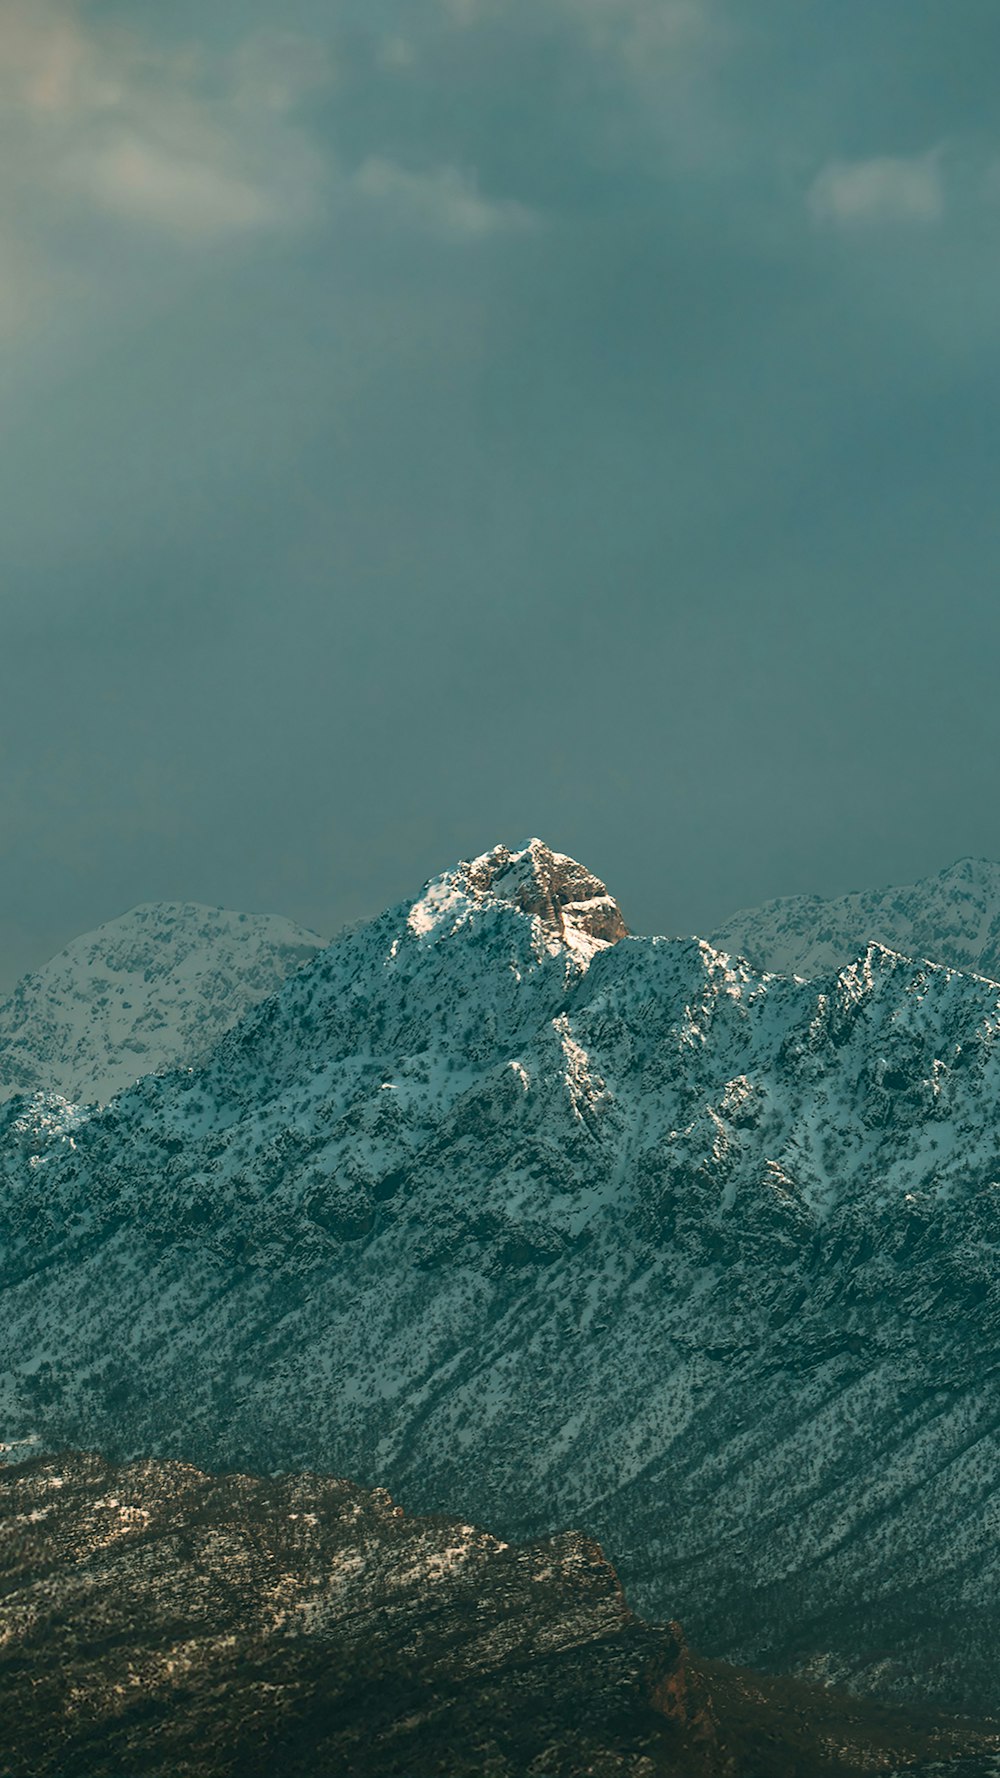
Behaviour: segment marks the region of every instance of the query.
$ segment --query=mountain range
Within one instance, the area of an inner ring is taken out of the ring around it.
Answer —
[[[318,936],[282,917],[242,913],[190,903],[143,904],[77,939],[37,971],[23,977],[0,1007],[0,1102],[18,1093],[56,1092],[73,1101],[105,1101],[141,1076],[194,1058],[211,1047],[253,1005],[272,994],[288,975],[324,945]]]
[[[602,1541],[640,1610],[677,1617],[707,1654],[955,1708],[1000,1710],[993,1646],[1000,1623],[997,1244],[1000,1239],[1000,986],[866,939],[853,959],[808,980],[767,972],[705,941],[631,937],[607,887],[578,864],[535,841],[456,865],[408,901],[317,952],[210,1047],[178,1069],[144,1077],[100,1107],[48,1092],[9,1101],[0,1133],[0,1424],[7,1436],[96,1447],[114,1460],[155,1454],[218,1468],[328,1470],[397,1492],[410,1510],[459,1512],[519,1541],[580,1524]]]
[[[709,936],[719,950],[744,954],[758,969],[809,977],[829,973],[849,964],[872,940],[912,958],[926,959],[960,970],[1000,980],[1000,865],[987,860],[966,857],[934,876],[906,886],[856,892],[832,899],[809,895],[782,898],[737,913]]]

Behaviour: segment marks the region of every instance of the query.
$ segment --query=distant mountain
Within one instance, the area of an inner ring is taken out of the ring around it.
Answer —
[[[581,1523],[601,1539],[641,1610],[679,1616],[707,1652],[905,1696],[1000,1710],[994,1643],[1000,1630],[1000,1277],[1000,986],[868,946],[850,966],[812,982],[763,975],[698,940],[633,939],[603,883],[535,841],[454,867],[409,901],[329,946],[230,1031],[196,1070],[150,1077],[88,1114],[53,1099],[9,1106],[0,1136],[0,1426],[7,1436],[189,1458],[210,1467],[322,1468],[393,1488],[416,1510],[458,1511],[517,1539]]]
[[[720,950],[746,956],[757,969],[814,977],[843,967],[874,941],[900,953],[1000,980],[1000,863],[968,858],[912,885],[858,892],[827,900],[807,895],[779,899],[735,914],[711,935],[711,943]]]
[[[0,1100],[39,1090],[56,1092],[73,1101],[107,1100],[142,1074],[193,1060],[210,1047],[252,1006],[269,995],[324,943],[318,936],[281,917],[242,913],[190,903],[144,904],[74,941],[39,970],[24,977],[0,1008]]]
[[[412,1519],[386,1495],[318,1476],[207,1476],[183,1465],[144,1462],[116,1469],[94,1457],[66,1454],[0,1472],[0,1749],[5,1778],[177,1778],[325,1778],[432,1778],[542,1778],[820,1778],[862,1772],[952,1775],[992,1772],[1000,1737],[975,1727],[895,1716],[834,1694],[699,1662],[689,1655],[677,1625],[650,1627],[634,1617],[600,1548],[575,1532],[518,1548],[460,1521]]]

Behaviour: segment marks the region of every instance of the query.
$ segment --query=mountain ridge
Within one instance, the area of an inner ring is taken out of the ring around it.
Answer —
[[[582,1521],[601,1538],[643,1611],[676,1611],[708,1653],[961,1707],[1000,1707],[990,1648],[1000,1589],[995,1381],[1000,1314],[994,1258],[1000,1239],[1000,1145],[989,1112],[1000,1091],[1000,987],[869,944],[853,963],[817,983],[763,974],[701,940],[571,937],[497,892],[471,861],[327,948],[240,1022],[197,1067],[145,1079],[96,1112],[45,1100],[8,1107],[0,1152],[0,1426],[8,1438],[27,1436],[260,1469],[322,1466],[403,1492],[417,1510],[458,1510],[520,1538]]]
[[[415,1518],[386,1494],[320,1475],[208,1476],[184,1464],[141,1462],[117,1468],[90,1454],[64,1452],[0,1470],[0,1590],[5,1632],[0,1651],[0,1757],[7,1778],[54,1778],[128,1772],[130,1778],[241,1778],[348,1771],[356,1778],[547,1774],[559,1778],[841,1778],[858,1771],[986,1777],[1000,1743],[995,1727],[890,1713],[842,1696],[697,1660],[677,1624],[645,1624],[632,1613],[613,1569],[594,1542],[576,1531],[515,1547],[464,1521]]]
[[[270,995],[292,970],[323,946],[323,941],[284,917],[248,914],[194,903],[145,902],[76,939],[37,970],[22,978],[0,1006],[0,1101],[24,1092],[51,1091],[76,1101],[107,1100],[142,1074],[193,1060],[258,1001]]]
[[[1000,864],[969,856],[915,883],[878,890],[862,890],[831,898],[809,895],[779,898],[737,912],[711,933],[711,941],[724,951],[743,953],[759,968],[778,973],[816,975],[843,966],[867,941],[876,939],[904,955],[929,960],[995,980],[1000,979]]]

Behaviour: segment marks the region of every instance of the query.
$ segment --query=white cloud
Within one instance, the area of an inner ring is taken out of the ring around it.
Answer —
[[[181,237],[196,238],[260,226],[279,219],[271,194],[265,189],[202,156],[185,159],[176,149],[166,150],[132,133],[121,135],[93,153],[75,157],[66,171],[74,186],[107,211]]]
[[[203,243],[296,225],[336,210],[337,199],[369,204],[393,226],[415,228],[449,241],[469,241],[528,225],[532,219],[522,205],[483,194],[474,175],[447,164],[420,172],[376,153],[350,174],[312,143],[295,115],[300,100],[319,85],[334,85],[338,71],[328,48],[290,33],[253,33],[230,53],[214,55],[196,45],[177,53],[139,35],[99,31],[84,0],[0,0],[0,219],[27,244],[21,258],[65,288],[68,275],[63,259],[68,202],[75,222],[86,209],[122,226],[124,252],[129,253],[129,233],[141,251],[141,230],[191,250]],[[384,47],[385,58],[397,69],[408,66],[414,51],[408,39],[392,37]],[[0,293],[0,324],[20,307]],[[23,274],[10,287],[26,287]]]
[[[402,221],[433,234],[455,240],[479,238],[505,230],[531,227],[534,221],[533,213],[511,200],[492,200],[482,195],[474,178],[451,165],[424,171],[411,170],[385,157],[368,157],[354,176],[353,186],[365,198],[385,207]]]
[[[854,161],[836,160],[827,164],[814,181],[808,194],[808,208],[816,221],[844,226],[859,226],[890,222],[930,225],[942,219],[945,209],[945,190],[939,148],[914,157],[886,156]]]

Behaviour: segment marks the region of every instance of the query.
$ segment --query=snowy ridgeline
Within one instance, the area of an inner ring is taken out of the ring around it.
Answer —
[[[853,893],[831,900],[806,895],[779,899],[735,914],[710,937],[718,949],[743,953],[757,968],[812,977],[845,966],[873,941],[906,955],[1000,980],[1000,864],[969,858],[913,885]]]
[[[0,1101],[35,1091],[53,1091],[73,1100],[103,1102],[144,1074],[191,1061],[215,1043],[250,1007],[268,996],[324,943],[320,938],[284,918],[240,913],[193,904],[157,903],[138,907],[76,940],[39,970],[25,977],[0,1007]]]
[[[679,1615],[702,1646],[766,1664],[789,1664],[897,1692],[928,1685],[950,1700],[1000,1698],[987,1651],[1000,1626],[995,1388],[1000,1175],[1000,987],[870,945],[848,967],[811,982],[764,974],[698,940],[632,939],[603,883],[536,842],[455,867],[416,897],[320,951],[191,1067],[142,1080],[100,1110],[53,1097],[9,1106],[0,1154],[0,1370],[4,1437],[182,1457],[211,1466],[324,1469],[397,1490],[410,1509],[451,1509],[518,1536],[579,1524],[602,1539],[642,1609]]]

